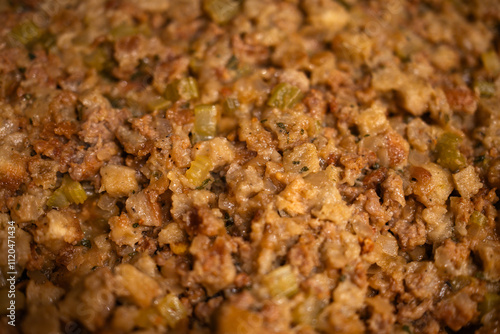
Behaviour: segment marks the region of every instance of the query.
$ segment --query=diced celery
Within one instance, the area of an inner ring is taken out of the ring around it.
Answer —
[[[472,224],[479,225],[477,226],[482,226],[486,225],[487,221],[487,219],[485,215],[478,211],[474,211],[470,217],[469,222]]]
[[[297,280],[297,278],[290,265],[286,265],[276,269],[269,273],[263,278],[263,282],[272,297],[291,297],[297,293],[299,286]]]
[[[500,295],[499,295],[495,293],[486,293],[484,299],[481,303],[478,304],[478,309],[481,313],[481,317],[482,316],[491,311],[495,308],[500,306]]]
[[[123,23],[118,26],[114,28],[110,31],[111,36],[116,40],[125,37],[127,37],[141,34],[146,36],[150,35],[151,32],[148,25],[147,24],[143,24],[136,26],[130,25],[126,23]]]
[[[51,207],[62,208],[66,207],[73,203],[78,204],[84,203],[87,198],[87,195],[84,189],[80,183],[71,179],[67,174],[65,176],[61,185],[49,198],[46,204]]]
[[[31,42],[31,44],[38,43],[42,46],[44,50],[49,50],[55,46],[56,46],[57,41],[57,37],[53,34],[47,31],[45,31],[37,38]]]
[[[199,96],[198,86],[196,80],[192,77],[188,77],[186,78],[178,79],[167,85],[165,93],[165,98],[170,101],[184,100],[187,101],[198,98]]]
[[[237,15],[239,11],[240,1],[234,0],[204,0],[204,8],[213,21],[220,24],[225,23],[229,21]]]
[[[148,103],[148,110],[153,111],[167,108],[171,105],[171,101],[169,101],[163,98],[160,97]]]
[[[64,208],[70,205],[70,203],[63,192],[60,188],[56,190],[52,194],[47,201],[47,206],[51,207],[60,208]]]
[[[26,21],[15,26],[11,31],[11,36],[16,40],[25,45],[29,44],[42,36],[43,32],[34,22],[30,21]]]
[[[216,134],[217,130],[217,109],[215,105],[197,105],[194,110],[195,117],[194,130],[197,140],[205,140],[213,138]]]
[[[202,69],[204,62],[203,64],[203,60],[198,57],[192,56],[189,63],[189,68],[192,73],[199,74]]]
[[[294,322],[298,324],[314,325],[318,318],[320,312],[324,305],[324,303],[313,296],[308,296],[292,310],[292,317]]]
[[[162,317],[157,308],[153,307],[148,307],[150,308],[141,309],[137,315],[135,319],[135,323],[138,327],[143,328],[150,328],[155,327],[159,325],[165,325],[165,319]]]
[[[496,94],[496,89],[495,84],[490,82],[484,81],[479,81],[477,82],[476,82],[475,86],[479,91],[481,97],[490,97]]]
[[[303,95],[299,88],[292,85],[288,83],[279,83],[272,91],[271,96],[267,102],[268,107],[273,107],[281,109],[292,108],[296,104],[302,100]]]
[[[168,326],[173,328],[183,319],[187,318],[187,310],[181,302],[178,297],[172,294],[167,294],[163,299],[159,301],[158,305],[156,306],[159,312],[166,321]]]
[[[120,38],[135,35],[136,31],[135,27],[125,24],[127,23],[123,23],[118,26],[114,28],[111,29],[110,33],[113,38],[118,39]]]
[[[489,74],[496,75],[500,73],[500,60],[498,56],[494,50],[483,53],[481,56],[481,59],[486,70]]]
[[[450,132],[447,132],[439,137],[436,147],[437,158],[437,162],[443,167],[447,168],[454,172],[458,171],[460,169],[466,165],[466,159],[459,150],[459,146],[461,139],[458,135]]]
[[[195,187],[199,187],[206,179],[210,177],[210,171],[212,168],[212,164],[208,156],[198,155],[196,159],[192,161],[190,167],[186,172],[185,176]]]
[[[238,69],[239,61],[238,59],[234,54],[229,60],[226,65],[226,68],[232,70],[236,70]]]
[[[61,189],[66,197],[70,203],[80,204],[84,203],[87,198],[87,195],[84,189],[80,183],[71,179],[70,177],[66,175],[63,180],[63,182],[60,189]]]
[[[84,56],[84,61],[85,65],[89,67],[94,68],[98,71],[102,71],[103,70],[107,67],[109,62],[111,61],[109,52],[103,47],[97,47],[93,52],[88,55]]]
[[[224,103],[224,111],[229,115],[233,115],[236,110],[240,107],[240,103],[239,103],[238,99],[234,98],[227,98]]]

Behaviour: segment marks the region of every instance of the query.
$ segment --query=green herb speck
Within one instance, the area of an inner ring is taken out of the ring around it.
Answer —
[[[479,163],[484,161],[486,158],[486,156],[485,155],[481,155],[481,156],[476,157],[474,160],[475,163]]]
[[[87,248],[91,248],[92,245],[91,244],[90,240],[84,239],[81,241],[81,245]]]
[[[403,331],[404,331],[411,334],[412,332],[409,326],[407,325],[405,325],[402,327]]]
[[[233,54],[226,65],[226,69],[227,68],[231,70],[236,70],[238,68],[239,62],[238,58],[234,55]]]
[[[210,182],[210,179],[208,178],[204,180],[201,185],[196,188],[197,190],[201,190],[205,188],[204,187]]]

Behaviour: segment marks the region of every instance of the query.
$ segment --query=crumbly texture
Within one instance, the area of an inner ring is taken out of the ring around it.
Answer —
[[[0,2],[0,269],[1,333],[9,333],[291,333],[496,333],[500,327],[500,252],[498,206],[500,179],[500,3],[496,0],[469,1],[245,0],[85,0],[25,0]],[[16,224],[17,327],[7,325],[7,243],[9,220]]]

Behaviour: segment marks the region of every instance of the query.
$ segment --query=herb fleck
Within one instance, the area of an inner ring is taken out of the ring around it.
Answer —
[[[92,245],[91,244],[90,240],[84,239],[81,241],[81,245],[87,248],[91,248]]]
[[[205,188],[204,187],[210,182],[210,179],[208,178],[204,180],[201,184],[201,185],[196,188],[197,190],[201,190]]]
[[[232,55],[227,64],[226,67],[227,68],[231,70],[236,70],[238,68],[239,62],[238,58],[236,56]]]
[[[484,272],[479,271],[475,273],[474,276],[479,279],[484,280],[485,278]]]
[[[485,155],[481,155],[481,156],[476,157],[474,161],[475,163],[479,163],[484,161],[486,159]]]
[[[300,164],[300,161],[292,161],[293,166],[294,165],[296,165]]]
[[[276,125],[281,129],[280,132],[282,132],[288,135],[289,135],[289,131],[286,129],[286,125],[284,123],[280,122],[276,123]],[[289,139],[290,138],[287,138],[287,144]]]
[[[305,166],[303,167],[302,167],[300,171],[301,173],[306,172],[310,169],[306,166]]]
[[[135,223],[131,226],[133,226],[133,228],[137,228],[139,225],[139,223]]]

